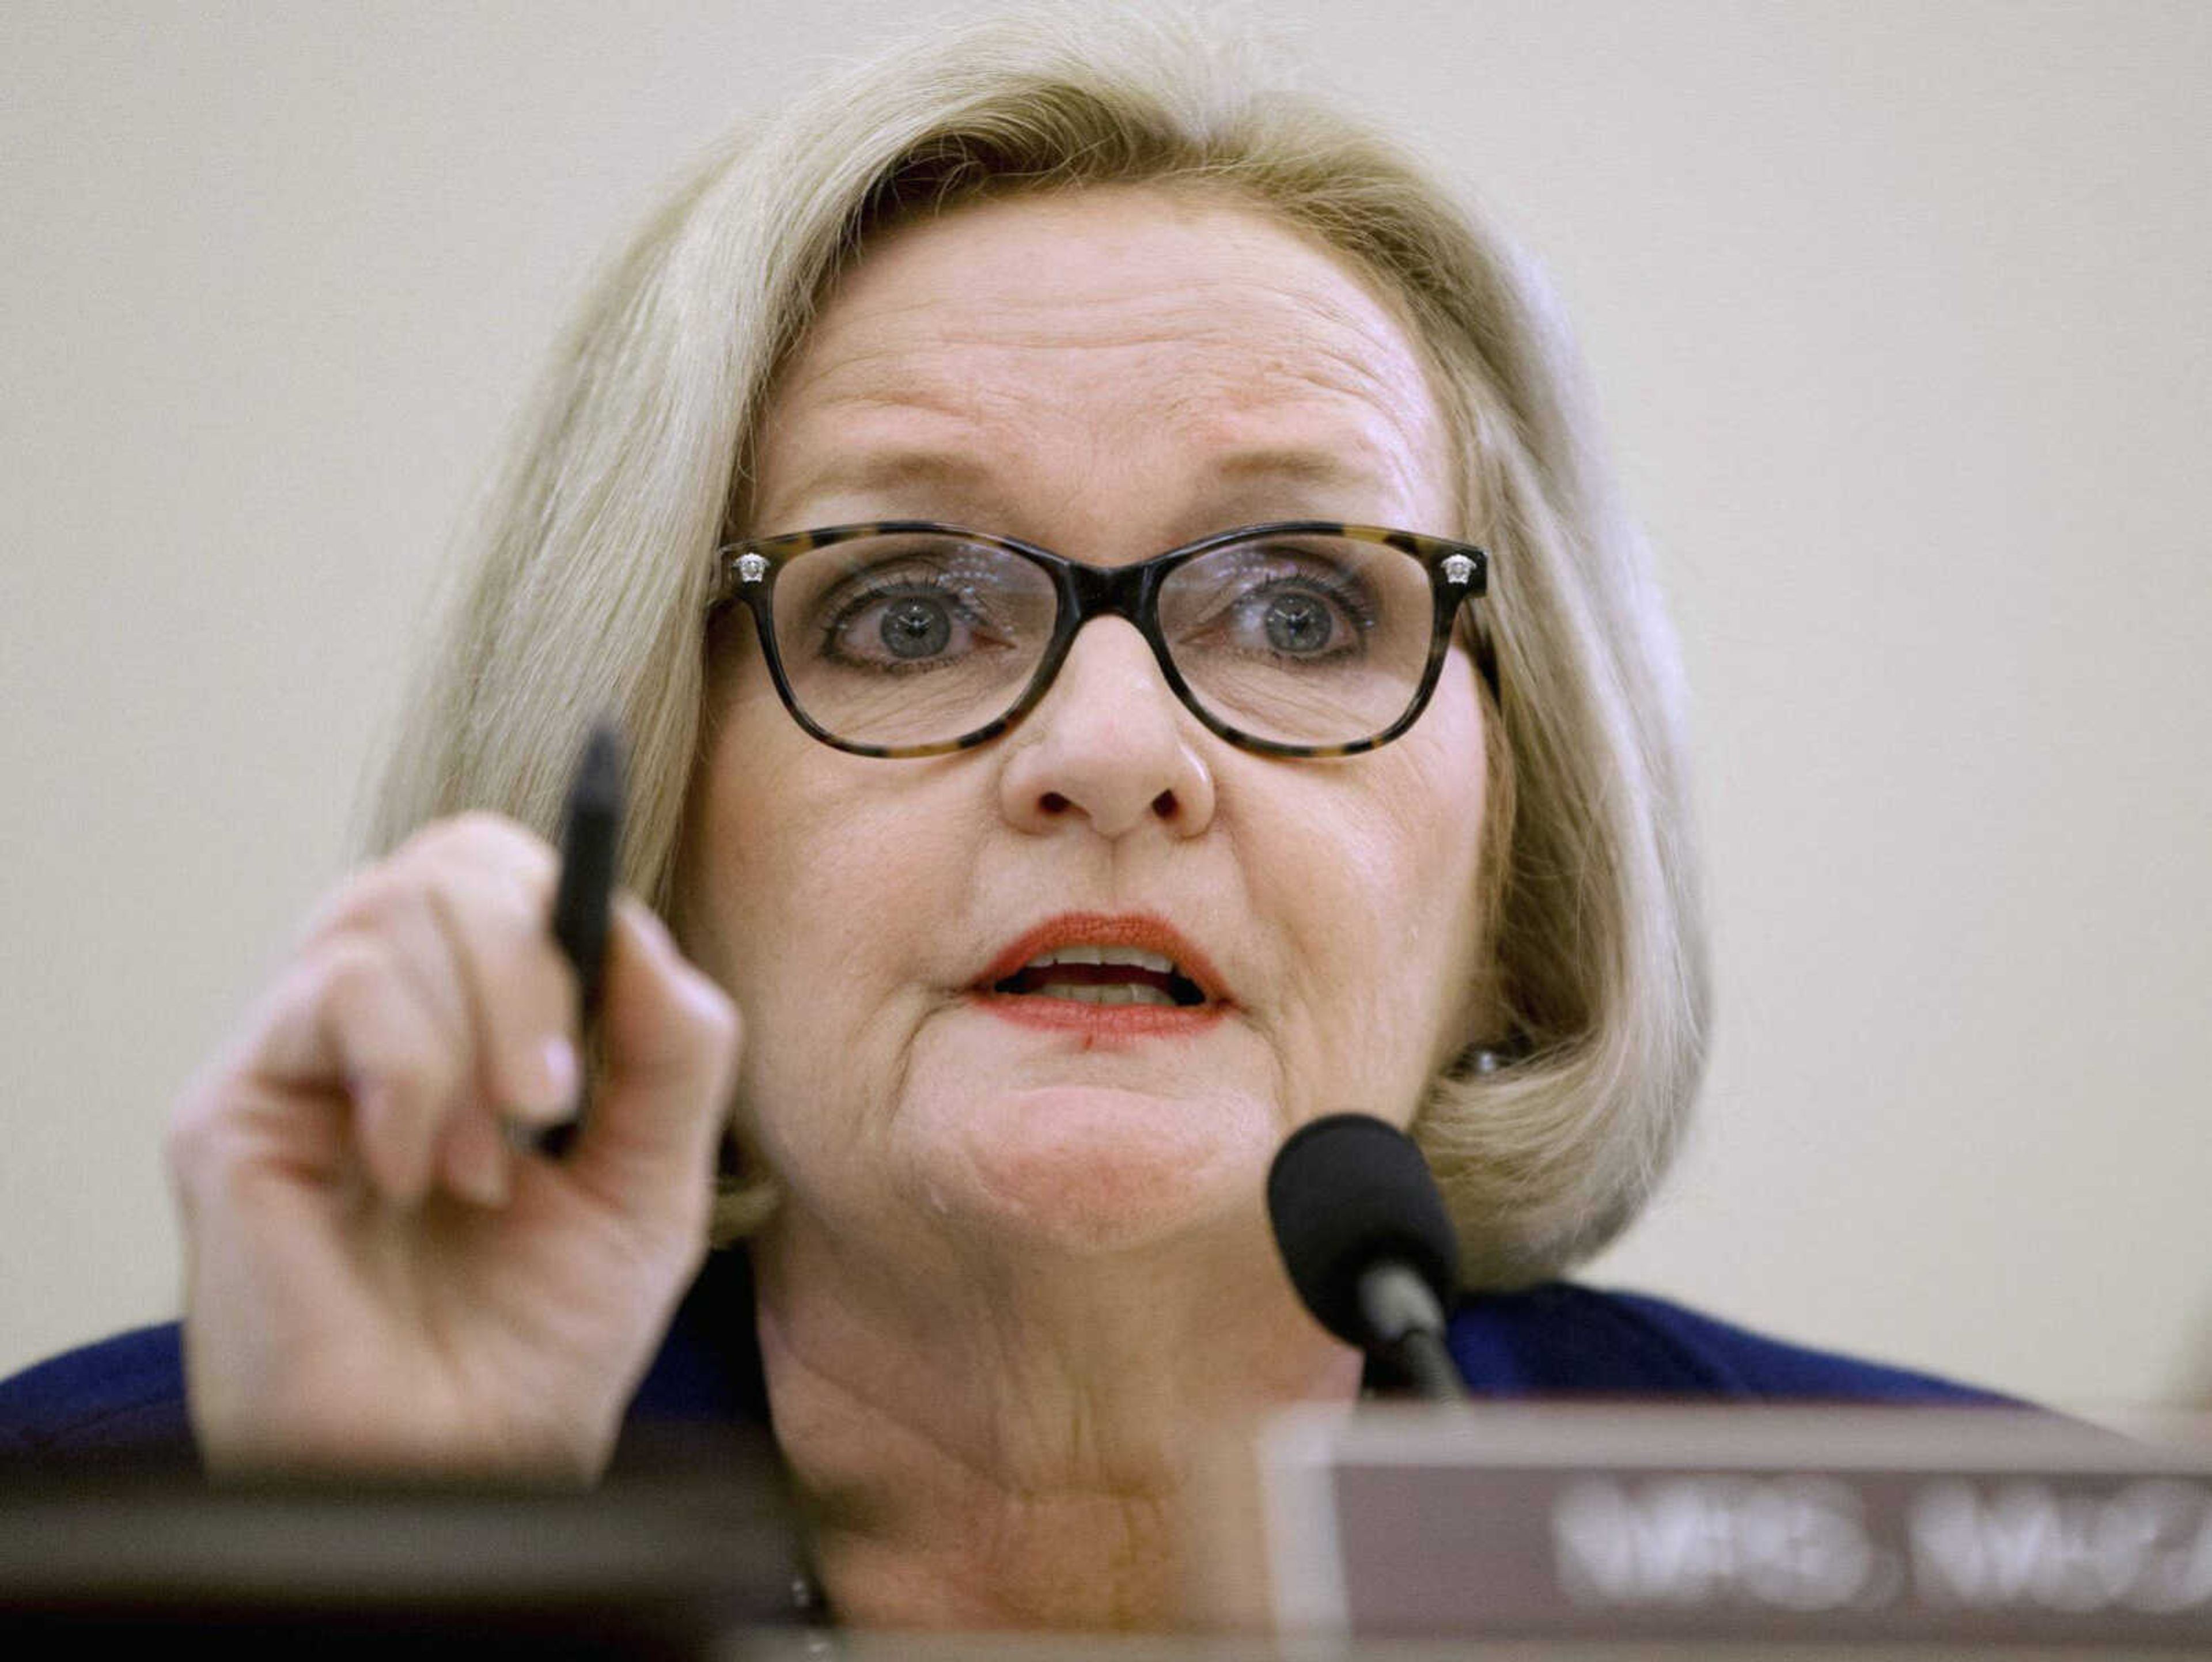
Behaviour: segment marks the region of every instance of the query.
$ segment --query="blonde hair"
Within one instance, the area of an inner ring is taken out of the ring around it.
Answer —
[[[1319,238],[1403,306],[1463,447],[1466,534],[1493,553],[1492,594],[1479,605],[1501,671],[1484,986],[1469,991],[1481,1028],[1421,1104],[1413,1125],[1460,1226],[1469,1284],[1502,1286],[1552,1275],[1607,1243],[1638,1213],[1676,1147],[1704,1062],[1708,991],[1681,754],[1680,671],[1642,545],[1614,502],[1569,338],[1528,262],[1399,150],[1328,104],[1285,86],[1249,42],[1177,16],[1051,7],[938,27],[806,93],[783,97],[654,216],[599,289],[558,356],[483,526],[478,563],[400,732],[370,840],[380,850],[431,818],[483,806],[550,835],[581,731],[598,712],[617,714],[632,748],[624,881],[666,911],[675,900],[685,799],[704,728],[703,612],[713,551],[743,513],[749,437],[775,376],[837,276],[887,227],[982,196],[1135,183],[1224,192]],[[725,1233],[763,1215],[758,1184],[725,1197]]]

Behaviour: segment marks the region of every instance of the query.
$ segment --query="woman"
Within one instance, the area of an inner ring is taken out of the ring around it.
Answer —
[[[1172,1615],[1171,1532],[1187,1433],[1266,1404],[1357,1392],[1360,1361],[1302,1315],[1273,1257],[1260,1196],[1273,1150],[1304,1121],[1355,1107],[1413,1129],[1449,1197],[1472,1288],[1451,1342],[1477,1391],[1939,1396],[1938,1384],[1768,1344],[1664,1306],[1548,1282],[1626,1224],[1668,1162],[1700,1069],[1706,1009],[1669,642],[1634,539],[1613,510],[1558,332],[1523,268],[1395,152],[1316,106],[1266,92],[1179,31],[1066,19],[982,26],[789,101],[662,213],[612,277],[560,360],[386,790],[381,858],[330,898],[289,967],[179,1106],[171,1153],[190,1259],[180,1383],[198,1452],[214,1470],[366,1465],[599,1474],[629,1415],[742,1405],[757,1368],[779,1445],[816,1511],[823,1574],[841,1613],[891,1624],[1148,1623]],[[631,812],[586,1126],[565,1160],[516,1152],[507,1127],[558,1118],[581,1075],[572,979],[544,928],[556,864],[547,843],[580,733],[615,709],[633,746]],[[20,1439],[64,1447],[180,1425],[174,1339],[157,1332],[50,1366],[10,1387]]]

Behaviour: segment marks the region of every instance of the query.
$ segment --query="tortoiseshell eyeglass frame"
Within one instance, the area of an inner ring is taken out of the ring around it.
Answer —
[[[1131,623],[1148,642],[1166,682],[1182,704],[1210,731],[1232,746],[1267,756],[1308,758],[1346,757],[1373,750],[1403,734],[1422,714],[1436,690],[1460,605],[1486,593],[1489,556],[1479,546],[1427,534],[1326,520],[1270,522],[1224,531],[1134,563],[1105,568],[1079,563],[1026,542],[933,521],[894,520],[819,528],[740,541],[719,549],[708,617],[734,601],[746,606],[780,698],[799,727],[823,744],[855,755],[894,759],[938,756],[980,746],[1013,728],[1039,703],[1054,681],[1081,627],[1094,618],[1115,615]],[[866,536],[942,533],[1021,557],[1046,571],[1054,584],[1058,606],[1053,634],[1024,691],[999,717],[959,737],[920,745],[878,746],[853,742],[820,726],[800,705],[784,670],[773,622],[772,604],[777,575],[786,564],[805,554]],[[1245,734],[1219,719],[1196,697],[1179,672],[1158,624],[1158,598],[1162,583],[1175,569],[1193,559],[1237,544],[1288,535],[1328,535],[1395,549],[1424,565],[1434,602],[1431,640],[1424,670],[1409,705],[1397,719],[1378,733],[1348,742],[1319,746],[1294,745]],[[1485,630],[1473,629],[1475,664],[1495,699],[1499,690],[1495,655]]]

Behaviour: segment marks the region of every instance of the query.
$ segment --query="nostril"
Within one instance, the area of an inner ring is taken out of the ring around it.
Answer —
[[[1173,819],[1179,809],[1179,805],[1172,789],[1163,792],[1152,801],[1151,807],[1152,812],[1163,819]]]
[[[1047,792],[1039,798],[1038,807],[1044,813],[1055,815],[1064,812],[1070,807],[1067,798],[1057,792]]]

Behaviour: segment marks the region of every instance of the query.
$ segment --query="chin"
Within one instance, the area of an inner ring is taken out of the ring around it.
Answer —
[[[1105,1255],[1143,1250],[1195,1233],[1250,1227],[1262,1214],[1265,1173],[1279,1135],[1272,1114],[1249,1100],[1162,1096],[1125,1089],[1061,1085],[1007,1092],[951,1106],[944,1121],[923,1107],[907,1118],[906,1129],[924,1139],[915,1153],[933,1211],[955,1227],[981,1231],[1013,1244],[1080,1255]]]

